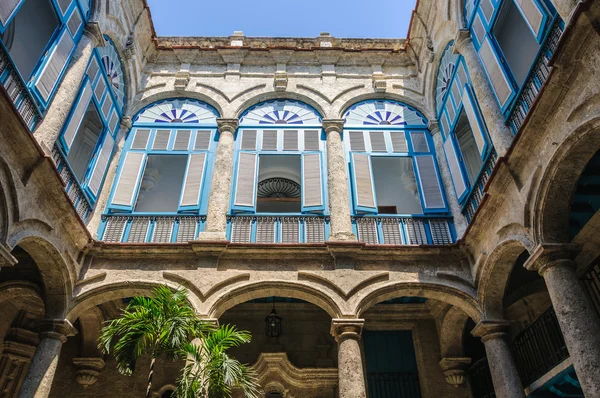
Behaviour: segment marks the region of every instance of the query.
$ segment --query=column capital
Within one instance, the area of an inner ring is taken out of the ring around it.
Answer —
[[[503,320],[481,320],[472,330],[471,334],[476,337],[480,337],[483,343],[487,341],[496,339],[504,337],[509,326],[510,322]]]
[[[239,125],[239,119],[233,118],[228,119],[218,118],[217,121],[218,129],[220,133],[227,132],[231,132],[229,133],[234,134]]]
[[[340,133],[343,131],[344,125],[344,119],[323,119],[322,122],[322,126],[326,133],[328,134],[331,132],[336,132]]]
[[[131,117],[127,116],[123,116],[120,121],[120,128],[128,130],[131,129],[132,125],[132,121]]]
[[[428,124],[428,128],[431,134],[431,136],[433,136],[439,133],[440,133],[439,121],[436,119],[432,119],[434,120],[430,120]]]
[[[472,362],[471,358],[465,357],[447,357],[442,359],[439,363],[447,383],[456,387],[458,387],[464,383],[466,379],[466,371],[468,366]]]
[[[457,31],[454,41],[454,53],[464,55],[465,50],[467,46],[472,44],[471,34],[469,29],[461,29]]]
[[[84,35],[88,36],[93,42],[96,47],[104,47],[104,38],[100,26],[98,22],[88,22],[84,29]]]
[[[73,363],[77,369],[76,375],[76,379],[79,384],[85,388],[95,383],[105,365],[103,358],[99,357],[85,357],[81,358],[73,358]]]
[[[360,340],[364,324],[364,319],[343,319],[333,318],[331,326],[331,333],[338,342],[349,338],[351,339]]]
[[[48,338],[61,340],[65,344],[67,337],[73,336],[77,334],[77,330],[73,326],[69,320],[63,319],[45,319],[38,322],[38,327],[40,334],[40,338]]]
[[[538,272],[541,276],[550,268],[556,265],[568,263],[571,266],[576,267],[576,264],[574,260],[580,251],[580,247],[576,244],[546,243],[539,244],[534,250],[532,254],[523,266],[528,270]]]

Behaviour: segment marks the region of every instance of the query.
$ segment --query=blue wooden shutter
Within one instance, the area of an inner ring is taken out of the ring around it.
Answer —
[[[63,71],[66,67],[72,52],[75,46],[73,39],[67,29],[64,29],[61,33],[60,37],[51,52],[43,68],[35,82],[34,86],[38,94],[41,98],[44,104],[48,103],[54,90],[57,85]]]
[[[113,195],[112,204],[126,210],[133,210],[133,203],[138,184],[141,176],[145,159],[145,153],[139,152],[128,152],[125,156],[116,185]]]
[[[206,160],[206,153],[197,153],[189,155],[189,157],[185,180],[181,197],[179,210],[188,210],[198,208],[204,173]]]
[[[524,18],[527,22],[538,42],[541,42],[543,37],[544,29],[548,16],[543,6],[536,0],[515,0],[515,4],[520,10]]]
[[[306,153],[302,155],[302,212],[322,212],[324,209],[324,200],[323,185],[322,170],[321,153]]]
[[[467,185],[464,177],[463,176],[460,164],[454,145],[453,139],[450,135],[444,143],[444,150],[449,168],[457,198],[460,202],[462,200],[467,192]]]
[[[370,155],[365,154],[353,153],[351,158],[352,182],[352,188],[354,208],[356,213],[377,213],[377,207],[374,186]]]
[[[62,140],[65,151],[67,155],[78,131],[80,125],[90,103],[92,93],[92,89],[88,79],[82,88],[78,101],[73,105],[73,109],[70,118],[62,135]]]
[[[423,206],[424,212],[435,211],[445,211],[446,207],[434,157],[431,155],[420,155],[415,157],[415,161],[419,184],[423,201]]]
[[[514,92],[512,85],[500,61],[495,49],[492,45],[489,37],[486,37],[481,45],[478,52],[489,80],[491,84],[501,107],[504,110],[513,96]]]
[[[110,161],[115,142],[111,134],[107,133],[105,136],[104,142],[99,152],[96,163],[92,171],[88,185],[89,190],[94,198],[97,197],[105,175],[107,167]]]
[[[465,113],[469,121],[470,126],[474,136],[475,141],[482,158],[485,156],[487,149],[487,137],[478,110],[477,106],[469,89],[468,88],[464,91],[462,100]]]
[[[238,158],[235,188],[234,204],[233,209],[237,211],[255,212],[256,204],[256,192],[258,164],[258,155],[254,153],[244,152],[240,152]]]
[[[25,0],[2,0],[0,3],[0,26],[6,27],[17,13],[17,11],[20,6]]]

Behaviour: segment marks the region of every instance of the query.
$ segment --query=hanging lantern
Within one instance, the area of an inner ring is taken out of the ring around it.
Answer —
[[[271,312],[265,319],[265,330],[266,336],[270,337],[274,337],[276,338],[280,336],[281,332],[281,323],[282,319],[277,313],[275,309],[274,302],[273,298],[273,308]]]

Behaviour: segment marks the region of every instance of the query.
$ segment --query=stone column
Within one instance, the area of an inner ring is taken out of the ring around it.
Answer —
[[[549,244],[541,244],[536,249],[525,265],[528,270],[537,271],[544,279],[565,341],[582,389],[586,397],[600,397],[600,332],[600,320],[581,284],[576,272],[577,264],[574,259],[579,250],[573,245]]]
[[[234,135],[239,123],[237,119],[218,119],[219,141],[215,160],[207,214],[205,231],[199,234],[199,240],[220,240],[222,241],[226,239],[227,218],[231,192],[231,183],[233,168],[234,142]]]
[[[56,370],[62,346],[66,341],[68,336],[72,336],[77,332],[69,321],[57,319],[59,320],[45,320],[40,322],[40,341],[19,394],[18,398],[44,398],[49,396]]]
[[[480,321],[473,330],[472,334],[477,337],[481,337],[482,342],[484,343],[495,392],[497,397],[510,398],[525,398],[525,394],[506,336],[506,331],[508,327],[508,322],[502,321]]]
[[[457,200],[451,175],[445,156],[443,145],[443,141],[438,122],[436,121],[431,121],[428,126],[433,138],[435,146],[435,150],[442,179],[450,209],[454,217],[454,220],[457,236],[460,239],[466,229],[468,224],[466,219],[462,213],[461,208]]]
[[[506,125],[505,120],[495,96],[493,89],[487,78],[483,67],[471,40],[470,31],[465,29],[458,31],[455,40],[454,51],[464,57],[476,96],[492,141],[496,151],[500,157],[504,155],[510,147],[513,140],[513,136],[508,126]]]
[[[47,149],[50,153],[66,121],[72,106],[75,101],[89,61],[92,55],[94,48],[104,45],[104,40],[98,22],[90,22],[85,26],[84,33],[79,42],[65,74],[52,100],[44,118],[35,130],[34,135],[43,148]]]
[[[338,343],[338,361],[339,395],[340,398],[366,398],[366,392],[362,357],[361,355],[360,342],[362,330],[364,323],[364,319],[332,319],[331,333]]]
[[[336,241],[356,241],[357,239],[352,230],[352,226],[350,214],[350,206],[349,187],[347,173],[347,166],[345,158],[341,135],[343,130],[344,119],[323,119],[323,126],[327,139],[327,167],[330,216],[330,227],[331,231],[329,240]]]
[[[125,116],[121,118],[120,127],[116,140],[116,150],[108,165],[104,182],[100,193],[99,194],[93,214],[87,226],[94,238],[98,239],[98,230],[101,220],[102,215],[107,206],[109,197],[111,192],[119,163],[127,134],[132,126],[132,121],[130,117]]]

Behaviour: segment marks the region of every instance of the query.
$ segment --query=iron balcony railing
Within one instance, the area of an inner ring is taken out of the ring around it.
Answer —
[[[525,120],[539,93],[550,73],[549,62],[556,50],[563,32],[563,21],[558,17],[556,17],[544,44],[539,57],[524,84],[517,98],[514,106],[508,117],[508,124],[514,134],[517,133]]]
[[[41,114],[28,89],[13,64],[3,44],[0,39],[0,82],[6,91],[9,97],[15,106],[18,112],[31,132],[33,131],[41,118]]]
[[[569,357],[569,355],[554,309],[551,307],[529,326],[518,334],[510,345],[516,365],[523,384],[526,387],[555,367]]]
[[[103,215],[99,232],[99,240],[107,242],[138,243],[184,243],[197,239],[199,232],[203,231],[206,218],[205,216],[189,215],[163,216],[135,215]]]
[[[590,298],[594,308],[600,317],[600,264],[594,264],[583,276],[581,279]]]
[[[329,233],[329,217],[325,216],[310,215],[294,216],[236,216],[228,216],[228,228],[227,235],[229,240],[233,243],[282,243],[286,244],[301,243],[323,243],[328,239]]]
[[[359,241],[369,244],[415,245],[427,245],[425,244],[442,245],[451,244],[455,242],[455,237],[453,223],[451,217],[414,217],[392,216],[366,216],[362,217],[352,217],[353,226]]]
[[[496,165],[498,158],[497,153],[492,149],[473,187],[463,207],[462,212],[469,224],[474,217],[475,213],[482,201],[485,193],[485,187]]]
[[[59,174],[65,185],[65,189],[69,198],[83,222],[86,223],[91,215],[93,207],[80,187],[77,181],[61,151],[55,146],[52,152],[52,156]]]
[[[488,362],[486,356],[473,364],[470,368],[468,372],[469,381],[471,386],[472,394],[474,398],[494,398],[496,397]]]
[[[418,374],[414,372],[396,372],[392,373],[367,373],[368,393],[368,397],[381,398],[396,398],[400,397],[405,398],[420,398],[421,396]]]

